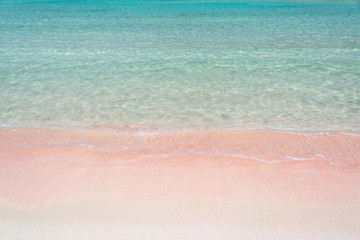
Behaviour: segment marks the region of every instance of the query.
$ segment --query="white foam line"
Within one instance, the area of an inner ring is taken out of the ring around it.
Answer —
[[[336,166],[341,166],[345,164],[336,163],[331,161],[330,162],[329,160],[329,164]]]
[[[352,136],[360,137],[360,134],[350,133],[339,132],[339,134],[343,135]]]
[[[258,161],[271,163],[286,162],[293,160],[298,161],[309,161],[314,160],[318,158],[323,158],[325,161],[326,157],[324,155],[320,154],[316,154],[312,157],[306,158],[302,158],[290,156],[285,156],[285,159],[280,159],[270,160],[256,157],[239,154],[230,154],[224,153],[226,154],[217,154],[215,155],[232,156],[242,158],[246,158],[253,159]],[[335,166],[342,166],[345,164],[336,163],[329,160],[328,159],[328,163]]]
[[[304,137],[311,136],[319,136],[323,135],[328,136],[334,136],[338,134],[339,135],[344,135],[360,137],[360,134],[347,132],[335,132],[337,131],[331,132],[323,132],[305,133],[300,132],[282,131],[275,131],[275,132],[287,134],[301,136],[306,136]]]
[[[222,154],[217,154],[215,155],[222,156],[230,156],[240,158],[247,158],[252,159],[263,162],[276,162],[287,161],[285,160],[270,160],[256,157],[239,154],[229,153],[224,153]]]
[[[288,131],[290,132],[284,131],[277,131],[275,132],[286,134],[292,135],[303,136],[319,136],[323,135],[327,136],[332,135],[331,133],[323,132],[308,133],[296,132],[292,132]]]
[[[333,134],[322,132],[318,133],[306,133],[298,134],[296,135],[307,136],[320,136],[322,135],[329,136]],[[291,133],[294,134],[296,133]]]
[[[160,154],[163,156],[167,158],[173,156],[183,156],[187,155],[192,154],[192,153],[205,155],[204,153],[200,152],[198,152],[190,150],[190,151],[184,153],[180,153],[166,154]]]
[[[314,160],[318,158],[321,158],[326,159],[325,155],[319,154],[315,154],[313,157],[303,158],[291,156],[285,156],[285,159],[270,159],[272,160],[257,157],[240,154],[232,153],[218,153],[217,149],[215,154],[207,154],[207,153],[190,150],[190,151],[182,153],[163,154],[159,154],[162,156],[166,158],[168,158],[174,156],[184,156],[192,154],[206,155],[219,156],[227,156],[239,158],[243,158],[252,159],[257,161],[270,163],[287,162],[292,160],[297,161],[307,161]],[[32,148],[41,147],[58,147],[79,146],[83,146],[94,149],[108,152],[112,150],[102,148],[95,145],[89,144],[84,142],[79,144],[61,145],[41,145],[43,146],[30,145],[20,144],[21,146],[28,147],[34,147]],[[129,147],[122,147],[121,149],[131,153],[135,153],[137,152],[135,151],[130,150]],[[336,163],[329,160],[328,163],[335,166],[342,166],[343,164]],[[138,154],[143,156],[150,157],[154,156],[155,155],[149,154],[142,154],[136,153]]]
[[[318,157],[325,158],[325,156],[321,154],[315,154],[314,157],[308,158],[301,158],[289,156],[286,156],[284,157],[289,159],[302,161],[303,160],[313,160],[317,158]]]
[[[269,160],[267,159],[250,156],[239,154],[223,153],[225,154],[218,154],[216,155],[228,156],[232,156],[242,158],[246,158],[253,159],[258,161],[271,163],[280,162],[284,162],[289,161],[289,159],[297,161],[305,161],[314,160],[318,157],[325,158],[325,156],[321,154],[316,154],[312,157],[306,158],[302,158],[290,156],[285,156],[285,159],[275,159]]]
[[[70,147],[79,146],[83,146],[94,149],[98,150],[103,151],[109,152],[110,150],[109,149],[105,149],[97,146],[96,145],[88,144],[84,142],[85,143],[76,144],[72,144],[54,145],[30,145],[14,143],[11,144],[18,145],[23,146],[23,147],[40,148],[44,148],[49,147],[47,148],[64,147]]]
[[[225,153],[219,154],[221,153],[217,153],[215,154],[211,154],[211,155],[218,156],[228,156],[240,158],[244,158],[251,159],[263,162],[273,163],[280,162],[286,162],[291,160],[300,161],[307,161],[314,160],[317,158],[321,158],[325,159],[325,156],[321,154],[316,154],[312,157],[306,158],[302,158],[290,156],[285,156],[285,159],[274,159],[270,160],[262,158],[251,156],[241,154],[231,153]],[[181,153],[165,154],[161,154],[162,156],[167,158],[173,156],[185,156],[191,154],[210,155],[206,153],[193,151],[189,151],[187,152]],[[340,166],[341,164],[334,163],[329,161],[329,163],[333,165]]]
[[[93,145],[85,143],[79,143],[81,144],[77,144],[77,146],[84,146],[98,150],[103,151],[107,151],[107,152],[111,150],[106,149]]]

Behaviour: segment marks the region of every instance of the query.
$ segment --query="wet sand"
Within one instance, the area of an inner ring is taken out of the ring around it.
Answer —
[[[84,131],[29,129],[4,129],[0,130],[0,234],[8,239],[97,239],[101,236],[105,239],[300,239],[358,239],[360,235],[359,225],[360,213],[360,135],[352,133],[298,133],[267,131],[237,131],[223,130],[215,131],[157,132],[138,129],[127,131]]]

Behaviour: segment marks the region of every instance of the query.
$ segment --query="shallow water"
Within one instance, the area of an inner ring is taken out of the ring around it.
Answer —
[[[158,127],[198,127],[207,129],[230,128],[240,129],[253,128],[266,128],[310,130],[360,130],[360,10],[357,4],[348,3],[214,2],[182,1],[0,1],[0,126],[21,127],[72,127],[148,125]]]

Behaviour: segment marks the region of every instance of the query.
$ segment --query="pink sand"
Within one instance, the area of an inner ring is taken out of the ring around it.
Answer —
[[[226,232],[234,232],[225,239],[235,239],[239,231],[246,231],[251,239],[271,239],[272,234],[280,234],[278,239],[288,239],[287,231],[290,236],[307,236],[311,239],[319,239],[337,236],[346,239],[360,238],[359,224],[360,210],[360,135],[336,133],[290,133],[267,131],[203,131],[146,135],[135,132],[80,132],[60,130],[28,129],[1,129],[0,134],[0,215],[7,216],[0,220],[6,223],[8,236],[18,239],[23,239],[10,230],[9,219],[23,219],[21,223],[39,218],[48,219],[76,218],[87,219],[113,219],[109,222],[131,223],[135,230],[139,225],[143,230],[155,223],[162,229],[166,228],[169,232],[163,232],[152,226],[149,235],[137,236],[115,227],[113,234],[122,233],[130,237],[125,239],[146,239],[146,237],[177,239],[171,224],[193,222],[192,227],[198,230],[205,225],[214,232],[218,233],[231,226]],[[194,239],[202,238],[211,239],[212,234],[194,233]],[[72,236],[77,240],[79,233],[75,231]],[[263,235],[256,235],[257,230],[262,231]],[[189,238],[186,232],[182,231],[184,237]],[[29,232],[24,224],[22,229]],[[55,226],[51,233],[57,232]]]

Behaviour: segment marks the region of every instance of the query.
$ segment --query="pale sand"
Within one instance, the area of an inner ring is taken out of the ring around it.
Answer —
[[[143,132],[83,132],[36,129],[1,129],[0,134],[0,233],[1,239],[221,239],[360,239],[360,135],[335,133],[289,133],[265,131],[224,131],[147,134]]]

